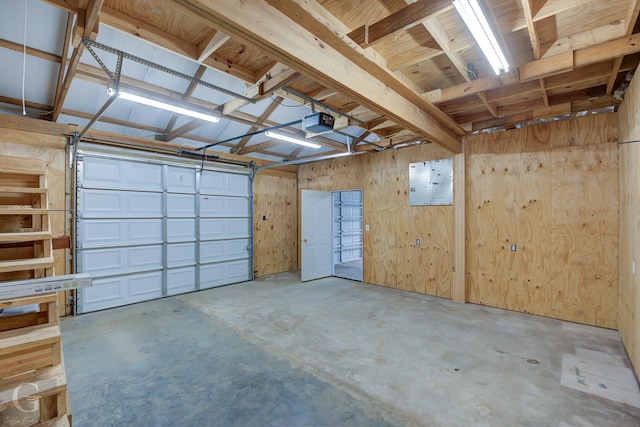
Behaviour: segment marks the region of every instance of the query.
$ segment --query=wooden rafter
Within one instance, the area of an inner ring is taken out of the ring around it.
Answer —
[[[194,80],[192,80],[184,93],[181,98],[182,101],[186,101],[190,98],[197,87],[198,84],[196,80],[200,80],[207,68],[201,65],[198,69],[194,75]],[[168,134],[172,131],[175,124],[180,116],[177,114],[173,114],[170,120],[164,130],[163,134]]]
[[[165,48],[180,55],[193,60],[199,60],[201,56],[200,47],[189,43],[182,39],[167,33],[155,27],[109,7],[105,7],[101,15],[102,23],[128,33],[136,37],[158,46]],[[207,57],[202,60],[198,61],[207,66],[231,75],[244,81],[251,84],[254,83],[254,73],[245,67],[227,61],[223,61],[213,57]]]
[[[525,64],[520,67],[520,77],[521,81],[528,81],[557,74],[600,62],[615,59],[617,57],[640,52],[640,34],[635,34],[630,36],[604,43],[538,60]]]
[[[198,55],[197,62],[202,62],[232,38],[221,31],[216,30],[213,34],[202,42],[198,47]]]
[[[347,36],[362,47],[366,47],[374,43],[403,30],[407,30],[417,25],[422,21],[429,18],[445,12],[453,8],[450,0],[418,0],[382,19],[370,25],[364,25],[350,32]]]
[[[427,138],[442,145],[452,151],[457,152],[461,150],[460,136],[465,133],[452,119],[444,114],[388,69],[379,65],[353,46],[345,42],[347,32],[334,27],[332,22],[320,21],[314,17],[316,11],[323,8],[314,1],[296,1],[270,0],[270,4],[279,10],[275,11],[262,2],[243,3],[240,10],[237,3],[221,2],[196,3],[192,0],[172,0],[177,4],[195,13],[208,17],[214,25],[239,38],[250,41],[283,63],[289,65],[327,87],[331,87],[373,110],[391,117],[407,127],[421,133]],[[256,23],[254,16],[263,16],[266,18]],[[289,36],[293,31],[298,35],[294,40]],[[336,70],[349,70],[344,72],[336,72]],[[319,38],[322,44],[315,42]]]
[[[256,124],[261,124],[265,122],[271,115],[280,104],[280,102],[282,99],[281,97],[277,96],[257,119]],[[251,136],[244,136],[231,151],[234,152],[239,152],[244,149],[244,148],[251,138]],[[260,128],[257,126],[253,126],[248,130],[247,134],[250,134],[258,130]]]
[[[632,32],[638,17],[640,10],[640,4],[638,0],[630,0],[629,6],[626,15],[626,28],[625,35],[629,36]],[[609,95],[612,93],[624,57],[615,58],[612,70],[611,76],[607,85],[606,93]]]
[[[75,46],[60,89],[56,94],[57,95],[54,103],[51,121],[57,121],[61,110],[76,72],[81,57],[84,52],[84,44],[81,42]],[[81,33],[83,37],[90,37],[93,32],[97,32],[99,17],[104,0],[89,0],[87,9],[83,14],[78,12],[78,18],[76,24],[77,32]]]
[[[54,96],[54,105],[59,96],[59,95],[63,89],[65,70],[67,63],[67,54],[69,47],[71,43],[73,32],[73,14],[68,12],[67,22],[63,44],[62,51],[63,55],[60,59],[60,64],[58,72],[58,77],[55,89]]]

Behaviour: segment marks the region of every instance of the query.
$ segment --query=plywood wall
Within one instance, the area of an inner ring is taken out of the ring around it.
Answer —
[[[467,301],[476,303],[611,328],[617,328],[618,280],[618,178],[617,119],[614,113],[540,125],[511,131],[467,137],[465,148],[467,153],[466,260],[467,282]]]
[[[619,110],[619,115],[621,142],[629,142],[620,146],[620,210],[619,283],[619,308],[618,325],[620,334],[637,373],[640,373],[640,142],[630,142],[640,140],[640,80],[636,77],[632,81],[624,101]],[[635,262],[635,275],[632,269]]]
[[[254,269],[256,278],[271,274],[298,269],[297,186],[296,174],[269,175],[259,171],[254,182]]]
[[[298,190],[335,191],[357,189],[363,189],[363,208],[364,223],[369,225],[370,231],[364,233],[364,280],[369,283],[422,293],[450,298],[453,272],[453,206],[409,207],[409,163],[452,157],[449,152],[434,144],[428,144],[346,158],[342,158],[300,166],[298,176]],[[416,239],[420,239],[421,244],[416,246]]]
[[[68,235],[67,231],[65,210],[66,206],[66,183],[65,152],[66,138],[57,136],[52,136],[41,133],[10,129],[0,127],[0,156],[22,157],[32,159],[38,159],[46,162],[46,175],[48,194],[49,209],[53,210],[50,217],[52,232],[53,236],[61,236]],[[69,273],[66,260],[67,250],[54,250],[55,275],[63,275]],[[60,306],[65,307],[64,293],[60,293]],[[0,273],[0,281],[4,279]]]

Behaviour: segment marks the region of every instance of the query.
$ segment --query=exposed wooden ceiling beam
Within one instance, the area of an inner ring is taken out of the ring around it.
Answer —
[[[403,30],[407,30],[419,24],[424,20],[428,18],[447,11],[453,7],[450,0],[419,0],[370,25],[364,25],[350,32],[347,36],[362,47],[366,47],[374,43]]]
[[[67,64],[68,59],[67,57],[67,53],[71,44],[73,33],[73,14],[68,12],[67,22],[63,44],[62,51],[63,55],[60,59],[60,65],[58,71],[58,76],[55,88],[54,97],[54,101],[59,98],[59,94],[62,92],[63,88],[65,71]]]
[[[547,43],[541,45],[541,58],[557,55],[568,51],[582,49],[594,45],[600,44],[621,38],[626,35],[626,25],[624,20],[618,20],[596,28],[591,29],[578,33]]]
[[[253,152],[260,152],[276,146],[282,145],[282,142],[275,140],[271,140],[245,147],[235,153],[238,154],[245,154]]]
[[[257,82],[243,91],[243,95],[252,99],[256,102],[268,98],[278,89],[282,86],[290,82],[299,76],[297,72],[282,64],[277,63],[260,77]],[[247,100],[236,98],[224,104],[221,111],[223,115],[228,115],[250,103]]]
[[[270,104],[260,116],[255,123],[260,124],[265,122],[271,115],[280,104],[280,101],[283,99],[278,95]],[[238,152],[242,150],[250,140],[252,136],[246,136],[242,138],[232,150],[232,152]],[[248,130],[247,134],[250,134],[260,129],[258,126],[253,126]]]
[[[314,17],[320,7],[315,1],[299,0],[288,1],[269,0],[278,10],[271,7],[263,0],[242,4],[241,9],[238,3],[191,0],[172,0],[177,4],[209,18],[215,26],[222,28],[230,34],[256,45],[284,63],[328,87],[334,88],[380,114],[387,115],[408,128],[421,133],[427,138],[442,145],[452,151],[458,152],[462,149],[459,136],[465,133],[453,120],[430,103],[387,68],[373,62],[359,46],[346,43],[346,33],[333,26],[333,22],[319,21]],[[296,34],[295,40],[291,36],[292,32]],[[258,16],[262,17],[256,22]]]
[[[633,35],[612,41],[592,46],[586,48],[557,55],[527,63],[520,67],[520,77],[523,82],[553,75],[572,70],[576,68],[614,59],[617,57],[640,52],[640,34],[633,34]]]
[[[51,111],[52,107],[51,105],[33,102],[31,101],[25,101],[26,108],[34,109],[42,111]],[[0,96],[0,103],[4,103],[12,105],[22,106],[23,100],[4,96]]]
[[[187,101],[192,95],[198,85],[197,80],[200,80],[207,68],[201,65],[198,69],[194,75],[194,79],[190,83],[182,97],[181,96],[182,101]],[[172,131],[175,124],[180,116],[177,114],[173,114],[167,125],[164,130],[163,134],[168,134]]]
[[[298,147],[294,149],[286,158],[287,161],[296,159],[298,155],[302,150],[303,152],[304,147]]]
[[[535,23],[533,20],[533,10],[532,0],[521,0],[522,7],[531,45],[534,53],[534,57],[538,60],[541,56],[541,45]]]
[[[27,46],[26,50],[28,55],[40,58],[49,61],[57,63],[61,63],[61,58],[60,56]],[[0,47],[12,50],[18,52],[22,53],[24,50],[24,45],[0,38]]]
[[[197,62],[202,62],[232,38],[221,31],[216,30],[212,36],[204,40],[200,44],[198,47],[198,55]]]
[[[85,50],[83,42],[75,46],[64,77],[62,85],[56,95],[53,108],[52,117],[52,121],[57,121],[61,110],[76,72],[81,57]],[[89,0],[87,10],[83,13],[78,13],[76,24],[76,28],[82,28],[82,37],[90,37],[92,33],[97,32],[100,12],[105,0]]]
[[[625,35],[629,35],[632,33],[640,11],[640,4],[638,0],[630,0],[626,15],[626,26]],[[614,60],[611,76],[607,84],[606,92],[608,95],[612,93],[624,57],[619,57]]]
[[[157,134],[162,133],[163,129],[138,123],[129,121],[112,118],[107,117],[103,115],[97,120],[101,122],[129,128],[142,130],[153,133]],[[63,109],[60,114],[76,117],[91,120],[94,116],[94,114],[87,113],[75,110],[67,109]]]
[[[109,7],[105,7],[101,15],[102,23],[113,28],[123,31],[135,37],[146,41],[157,46],[164,48],[177,54],[193,60],[199,60],[201,56],[200,47],[189,43],[175,36],[166,33],[153,26]],[[252,71],[239,65],[220,60],[209,56],[199,61],[205,65],[231,75],[244,81],[251,84],[254,83],[255,76]]]
[[[580,6],[595,1],[593,0],[533,0],[532,3],[534,5],[533,16],[535,21],[539,21],[570,10]]]
[[[63,9],[70,13],[76,13],[80,7],[78,0],[43,0],[43,1],[52,5]]]

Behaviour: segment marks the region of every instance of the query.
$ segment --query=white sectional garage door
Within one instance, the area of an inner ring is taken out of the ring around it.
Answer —
[[[78,271],[93,274],[93,286],[78,291],[77,311],[82,313],[249,280],[252,272],[251,234],[252,226],[250,177],[245,171],[201,170],[199,164],[175,164],[165,161],[105,156],[97,153],[81,152],[78,157],[76,254]]]

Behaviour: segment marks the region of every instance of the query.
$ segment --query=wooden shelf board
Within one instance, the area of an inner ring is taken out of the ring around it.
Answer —
[[[5,193],[10,193],[33,194],[43,194],[47,193],[47,188],[23,187],[12,187],[0,186],[0,194]]]
[[[51,233],[47,231],[37,231],[35,232],[27,232],[5,233],[0,233],[0,242],[6,243],[35,241],[50,240],[52,237]]]
[[[38,208],[17,208],[13,207],[9,208],[0,207],[0,215],[42,215],[50,213],[48,209]]]
[[[51,257],[26,259],[16,260],[0,261],[0,273],[10,272],[17,271],[38,269],[43,268],[52,268],[54,265],[54,261],[52,255]]]
[[[39,325],[7,331],[0,333],[0,355],[10,354],[8,353],[18,352],[47,345],[52,345],[60,342],[60,329],[58,324],[50,325],[47,324],[43,325]]]

